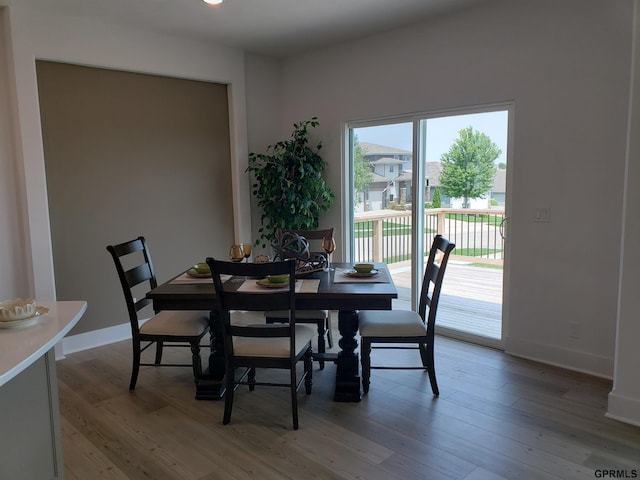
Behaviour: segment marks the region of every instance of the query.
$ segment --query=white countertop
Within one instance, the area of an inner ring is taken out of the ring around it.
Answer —
[[[33,324],[6,329],[0,329],[0,386],[5,384],[28,367],[52,348],[74,327],[86,310],[87,306],[86,301],[36,301],[36,306],[49,308],[49,312],[43,315]]]

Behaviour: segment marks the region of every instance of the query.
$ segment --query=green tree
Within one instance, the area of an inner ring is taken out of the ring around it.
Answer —
[[[354,182],[354,186],[355,194],[354,199],[357,204],[358,193],[364,193],[365,191],[373,180],[373,173],[367,162],[364,159],[366,151],[359,142],[357,135],[355,135],[353,141],[353,160]]]
[[[440,182],[444,193],[452,198],[463,198],[463,208],[469,208],[470,200],[481,197],[490,191],[496,171],[495,161],[501,153],[497,145],[485,134],[474,130],[471,126],[459,131],[459,136],[449,150],[441,156],[442,170],[440,177]]]
[[[439,188],[435,188],[432,200],[432,208],[441,208],[441,199],[440,190]]]

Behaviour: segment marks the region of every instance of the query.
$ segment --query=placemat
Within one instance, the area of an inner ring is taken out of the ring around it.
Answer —
[[[389,278],[384,270],[379,271],[379,273],[375,275],[367,277],[353,277],[345,274],[345,269],[337,268],[335,272],[333,283],[389,283]]]
[[[186,272],[185,272],[168,283],[173,284],[194,284],[211,283],[213,282],[211,277],[195,277],[190,275]],[[232,277],[229,275],[222,275],[221,279],[223,283]]]
[[[263,287],[257,284],[257,280],[253,279],[249,279],[244,281],[242,285],[238,288],[238,292],[262,293],[280,292],[287,287],[279,288],[269,288]],[[317,293],[320,281],[319,279],[297,279],[295,289],[296,293]]]

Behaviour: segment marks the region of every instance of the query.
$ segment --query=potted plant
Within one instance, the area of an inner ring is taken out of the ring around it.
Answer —
[[[262,244],[263,248],[274,241],[276,229],[314,229],[318,227],[320,213],[329,209],[335,196],[325,182],[322,176],[326,163],[320,156],[321,142],[313,149],[309,144],[309,128],[319,125],[316,116],[311,119],[295,123],[291,138],[268,146],[265,154],[250,153],[246,171],[253,175],[255,181],[252,185],[252,192],[258,200],[258,206],[262,208],[261,225],[256,245]]]

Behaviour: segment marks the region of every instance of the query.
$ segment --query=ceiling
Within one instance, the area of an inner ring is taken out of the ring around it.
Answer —
[[[226,0],[219,6],[208,5],[199,0],[0,0],[0,5],[11,5],[22,6],[73,16],[89,18],[157,32],[208,41],[213,41],[252,52],[280,58],[310,50],[414,23],[429,17],[462,9],[489,0]]]

